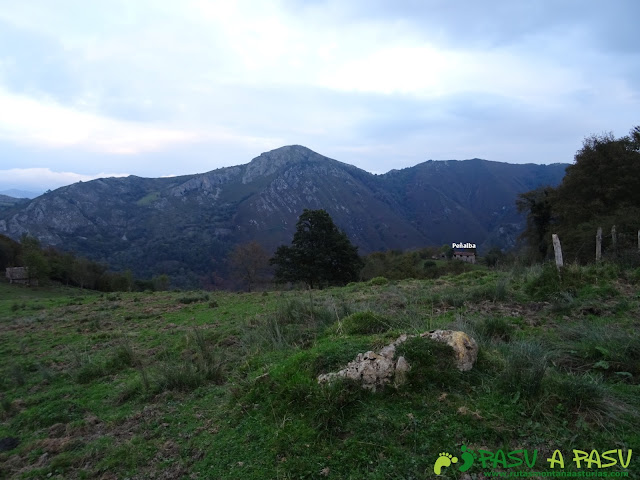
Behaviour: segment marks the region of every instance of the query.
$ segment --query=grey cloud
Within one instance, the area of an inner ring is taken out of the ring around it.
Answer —
[[[80,87],[79,79],[73,68],[72,61],[57,40],[46,35],[25,30],[0,20],[0,80],[7,88],[16,93],[45,95],[61,102],[68,102],[72,99]]]
[[[539,34],[555,36],[560,39],[574,28],[585,30],[584,42],[609,50],[636,51],[640,42],[636,19],[640,17],[640,3],[634,0],[617,0],[604,4],[598,1],[570,0],[539,0],[532,2],[505,0],[466,1],[432,0],[402,0],[391,2],[384,0],[357,0],[346,2],[335,0],[308,2],[304,0],[289,0],[284,3],[293,12],[321,19],[324,10],[338,23],[354,23],[381,22],[392,26],[394,22],[402,22],[413,30],[414,34],[437,40],[445,44],[470,48],[482,48],[513,44]]]

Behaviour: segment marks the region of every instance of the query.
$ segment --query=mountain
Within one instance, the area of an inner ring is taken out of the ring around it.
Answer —
[[[36,236],[44,244],[75,251],[118,269],[130,268],[138,275],[145,277],[161,273],[168,273],[177,285],[207,284],[226,273],[226,254],[234,244],[256,239],[270,252],[279,245],[290,243],[298,217],[304,208],[327,210],[337,224],[364,253],[378,250],[403,249],[456,242],[473,242],[482,249],[492,245],[510,247],[525,224],[514,206],[517,194],[546,184],[557,185],[563,177],[566,165],[516,165],[475,159],[464,161],[429,161],[410,168],[374,175],[350,165],[325,157],[302,146],[287,146],[262,154],[245,165],[217,169],[206,173],[167,178],[109,178],[77,183],[44,194],[28,203],[0,211],[0,232],[16,239],[25,233]]]
[[[41,194],[31,191],[20,190],[14,189],[10,189],[8,190],[4,190],[0,191],[0,195],[4,196],[8,196],[16,198],[24,198],[31,199],[36,197]]]
[[[29,202],[29,198],[18,198],[11,196],[0,194],[0,212],[16,205],[25,204]]]

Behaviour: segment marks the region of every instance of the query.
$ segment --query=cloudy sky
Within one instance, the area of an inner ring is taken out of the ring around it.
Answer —
[[[640,121],[640,2],[636,0],[538,0],[530,2],[509,0],[266,0],[262,1],[202,0],[0,0],[0,190],[15,188],[38,191],[96,177],[132,174],[151,177],[202,172],[247,162],[263,152],[288,144],[301,144],[327,156],[378,174],[429,160],[478,158],[515,163],[571,162],[586,135],[611,131],[621,137]]]

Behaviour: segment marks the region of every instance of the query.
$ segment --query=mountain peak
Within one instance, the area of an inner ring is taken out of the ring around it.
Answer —
[[[268,159],[272,161],[286,162],[287,163],[297,162],[310,159],[313,157],[322,158],[327,158],[302,145],[288,145],[263,153],[251,161],[253,162],[262,159]]]
[[[271,175],[283,167],[310,161],[326,161],[330,159],[319,154],[306,147],[299,145],[288,145],[266,152],[255,158],[247,165],[247,169],[243,181],[248,181],[257,176],[262,176]]]

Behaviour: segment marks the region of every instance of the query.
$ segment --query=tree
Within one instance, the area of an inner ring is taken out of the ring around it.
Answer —
[[[311,287],[317,286],[345,284],[358,279],[358,275],[364,264],[357,252],[357,247],[353,246],[345,233],[338,229],[328,213],[324,210],[313,210],[305,209],[299,218],[291,246],[279,246],[269,263],[276,266],[275,276],[277,281],[285,282],[289,281],[293,282],[302,281]]]
[[[39,282],[44,283],[49,279],[50,267],[49,262],[42,252],[39,240],[36,238],[25,234],[21,237],[22,261],[29,271],[29,279],[38,279]]]
[[[499,247],[493,246],[487,253],[484,257],[485,264],[491,268],[495,268],[504,257],[504,253],[502,251]]]
[[[519,195],[516,203],[519,213],[527,212],[527,225],[520,238],[526,240],[530,250],[532,259],[536,261],[540,261],[545,259],[550,248],[550,234],[549,230],[552,219],[552,207],[555,190],[551,187],[542,187]]]
[[[233,271],[246,285],[250,292],[254,286],[264,275],[269,265],[269,259],[268,255],[262,246],[256,240],[251,242],[237,245],[229,255],[229,260]]]
[[[19,243],[6,236],[0,234],[0,274],[4,275],[5,267],[13,267],[17,265],[21,249],[21,247]]]
[[[567,257],[582,261],[592,260],[594,256],[594,238],[597,227],[602,227],[604,231],[610,231],[615,224],[620,232],[619,243],[624,248],[631,248],[640,224],[640,127],[634,127],[628,135],[617,139],[611,134],[593,135],[585,139],[582,148],[575,154],[575,162],[567,168],[565,177],[557,188],[545,187],[520,195],[518,201],[519,211],[527,213],[527,226],[523,234],[537,255],[544,258],[549,253],[550,233],[557,233],[562,241],[563,250]]]
[[[152,279],[153,286],[155,291],[166,291],[169,289],[170,281],[170,277],[166,274],[162,274],[154,277]]]

